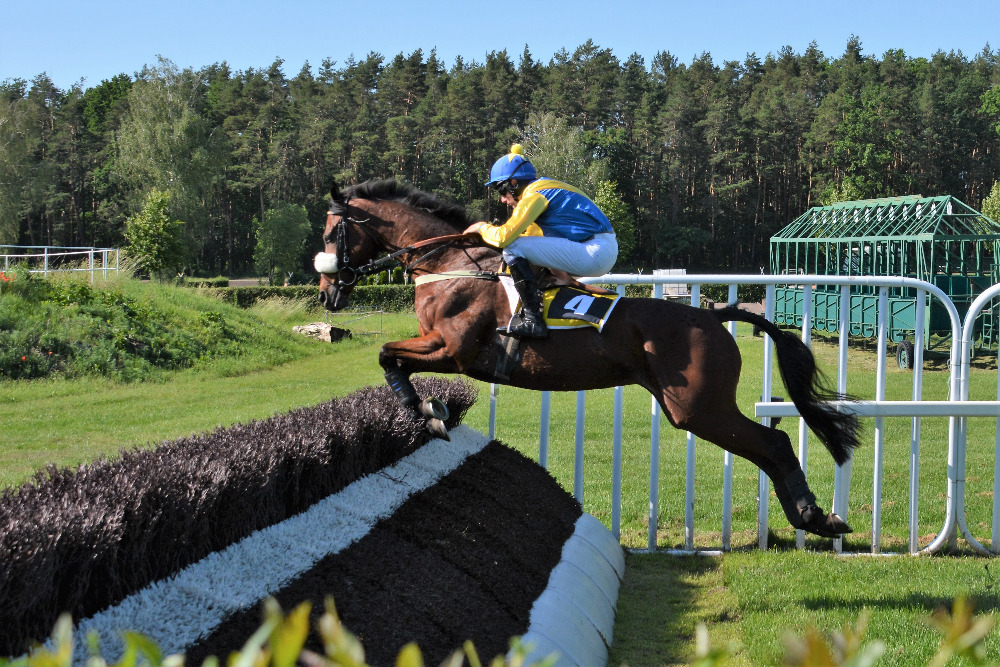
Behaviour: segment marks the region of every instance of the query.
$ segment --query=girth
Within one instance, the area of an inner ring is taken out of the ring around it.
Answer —
[[[500,277],[496,272],[486,271],[459,270],[436,273],[429,273],[414,277],[412,282],[416,285],[420,285],[433,282],[462,278],[470,278],[498,282]]]

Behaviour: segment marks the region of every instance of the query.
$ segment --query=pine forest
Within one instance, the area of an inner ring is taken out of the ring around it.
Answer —
[[[319,248],[331,179],[343,186],[374,178],[396,178],[467,207],[470,219],[500,219],[507,213],[483,186],[491,164],[517,141],[542,175],[572,183],[598,201],[616,225],[622,247],[616,271],[681,267],[693,272],[758,272],[767,265],[769,236],[811,207],[841,201],[911,194],[952,195],[980,210],[1000,176],[1000,52],[986,46],[976,55],[940,51],[929,57],[911,57],[901,51],[865,55],[859,38],[851,38],[841,55],[825,55],[813,44],[801,54],[786,46],[766,56],[716,64],[708,52],[686,62],[664,50],[648,61],[636,54],[623,58],[591,41],[543,61],[530,53],[491,52],[482,60],[440,61],[434,51],[305,64],[291,77],[280,59],[263,68],[234,71],[225,63],[183,70],[165,58],[135,73],[60,91],[46,75],[0,82],[0,244],[128,247],[128,221],[153,205],[167,210],[180,229],[177,267],[191,275],[256,275],[268,220],[282,221],[272,242],[289,235],[296,270],[308,276],[312,256]]]

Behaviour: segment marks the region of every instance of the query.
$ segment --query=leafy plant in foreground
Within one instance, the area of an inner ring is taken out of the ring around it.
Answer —
[[[303,602],[286,616],[273,598],[265,602],[265,621],[246,642],[241,650],[227,657],[227,667],[294,667],[300,663],[308,667],[368,667],[362,643],[341,623],[332,598],[327,597],[325,611],[315,627],[323,642],[324,653],[320,654],[304,649],[309,630],[310,602]],[[89,638],[90,657],[87,663],[88,667],[183,667],[186,659],[180,654],[164,655],[154,641],[139,633],[123,633],[124,647],[122,658],[110,664],[100,655],[100,648],[93,636]],[[38,647],[26,656],[14,659],[0,658],[0,667],[73,667],[73,630],[71,617],[64,613],[57,622],[52,634],[51,648]],[[498,656],[489,663],[489,667],[551,667],[555,660],[555,655],[539,662],[525,663],[528,648],[515,637],[511,642],[512,649],[508,657]],[[442,667],[460,667],[468,662],[469,667],[483,667],[472,641],[466,641],[462,649],[457,650],[442,663]],[[402,647],[396,659],[396,667],[424,667],[423,655],[415,642]],[[202,663],[202,667],[219,667],[219,658],[211,656]]]
[[[789,638],[786,642],[786,664],[807,667],[867,667],[876,663],[887,648],[882,641],[864,642],[864,637],[870,613],[866,609],[853,627],[846,627],[840,632],[833,633],[829,638],[832,649],[818,631],[811,627],[802,638]],[[927,667],[942,667],[954,657],[962,657],[975,665],[998,665],[986,657],[984,641],[996,625],[996,618],[989,616],[975,617],[974,605],[961,595],[954,600],[951,613],[939,608],[927,621],[944,635],[939,648]]]
[[[327,597],[324,613],[316,624],[316,630],[323,642],[324,652],[320,654],[304,648],[309,629],[310,602],[304,602],[285,615],[275,599],[268,599],[265,604],[265,620],[239,651],[227,656],[227,667],[294,667],[300,663],[306,667],[368,667],[362,643],[340,621],[333,599]],[[785,664],[816,667],[868,667],[875,664],[885,651],[885,645],[879,641],[863,643],[869,615],[865,610],[855,624],[831,635],[829,641],[813,628],[800,637],[790,637],[786,642]],[[976,665],[998,665],[986,658],[984,640],[997,624],[993,616],[975,616],[973,605],[963,597],[955,598],[951,614],[941,609],[927,620],[944,635],[939,650],[926,667],[941,667],[954,657],[962,657]],[[182,654],[164,656],[156,643],[141,634],[128,632],[123,635],[125,647],[121,660],[110,664],[102,657],[95,639],[90,637],[90,657],[87,667],[184,667],[185,660]],[[51,648],[36,647],[29,655],[14,659],[0,659],[0,667],[73,667],[72,621],[67,613],[59,618],[52,635]],[[736,646],[711,647],[705,626],[698,627],[696,655],[692,665],[699,667],[716,667],[726,664]],[[526,663],[529,648],[516,637],[511,639],[511,652],[506,656],[496,656],[488,667],[551,667],[558,656],[552,655],[539,662]],[[442,667],[483,666],[472,642],[467,640],[462,648],[455,651],[441,663]],[[397,667],[424,667],[423,657],[417,643],[409,643],[400,650],[395,663]],[[219,659],[213,656],[202,662],[202,667],[218,667]]]

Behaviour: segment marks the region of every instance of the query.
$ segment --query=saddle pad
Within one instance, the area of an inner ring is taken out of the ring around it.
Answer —
[[[620,297],[618,294],[598,295],[568,286],[558,286],[545,291],[543,297],[543,315],[547,326],[551,329],[571,329],[591,326],[601,331]],[[500,275],[500,282],[504,285],[512,314],[520,310],[520,299],[509,275]]]
[[[543,298],[545,323],[549,328],[558,329],[578,328],[586,326],[592,326],[601,332],[621,296],[617,294],[609,295],[600,295],[567,286],[561,286],[545,291]]]

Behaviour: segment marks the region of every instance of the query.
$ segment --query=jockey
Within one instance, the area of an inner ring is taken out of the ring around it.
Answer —
[[[534,166],[525,158],[521,144],[513,144],[510,153],[496,161],[490,172],[490,179],[486,184],[500,192],[501,201],[514,209],[509,219],[500,226],[478,221],[467,228],[464,233],[479,233],[486,244],[501,249],[523,306],[521,315],[513,317],[508,327],[498,329],[498,333],[521,338],[547,338],[548,332],[542,316],[542,306],[532,265],[563,271],[577,277],[603,275],[611,270],[617,258],[618,243],[609,220],[596,204],[578,189],[559,181],[538,177]]]

